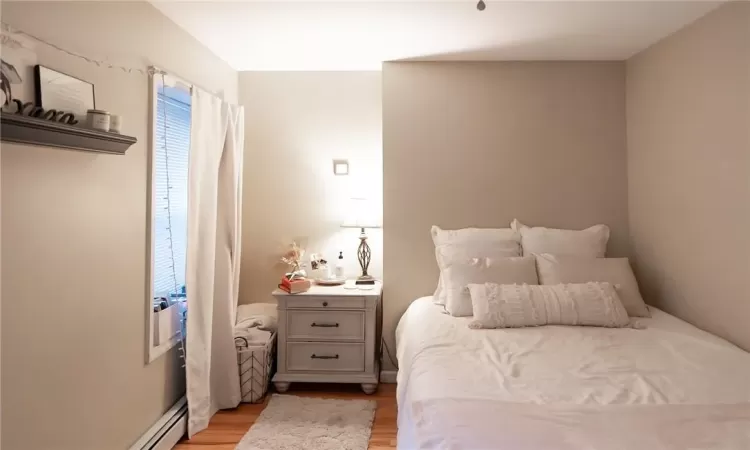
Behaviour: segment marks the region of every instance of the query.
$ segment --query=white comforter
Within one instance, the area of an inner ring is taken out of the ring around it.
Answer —
[[[552,326],[503,330],[470,330],[467,325],[471,318],[456,318],[445,314],[426,297],[415,301],[403,316],[397,329],[399,429],[398,444],[400,449],[500,449],[504,450],[601,449],[750,449],[750,354],[653,307],[651,319],[638,319],[645,329],[620,329]]]

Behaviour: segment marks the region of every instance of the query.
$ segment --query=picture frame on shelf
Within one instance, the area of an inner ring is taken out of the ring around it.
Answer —
[[[34,65],[35,97],[36,104],[46,110],[54,109],[60,111],[72,112],[80,122],[85,122],[87,111],[91,109],[96,109],[94,84],[42,65]]]

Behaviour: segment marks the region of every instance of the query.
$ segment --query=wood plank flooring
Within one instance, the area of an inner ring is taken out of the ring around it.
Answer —
[[[397,423],[396,384],[380,384],[377,392],[372,395],[365,395],[357,385],[339,385],[294,383],[286,394],[310,397],[332,398],[343,399],[371,399],[377,401],[377,408],[369,446],[370,450],[396,449]],[[207,429],[188,440],[184,439],[176,446],[174,450],[234,450],[236,445],[246,433],[265,407],[271,395],[268,395],[263,404],[242,404],[234,410],[220,411],[212,418]]]

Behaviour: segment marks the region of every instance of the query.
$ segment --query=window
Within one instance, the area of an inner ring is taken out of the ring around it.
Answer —
[[[185,308],[186,289],[185,284],[187,245],[188,181],[188,166],[190,145],[191,103],[190,90],[169,77],[156,74],[152,80],[152,125],[153,129],[151,151],[151,209],[150,213],[151,265],[149,312],[152,318],[149,328],[150,341],[149,362],[179,342],[180,321]],[[166,309],[170,311],[159,314]]]
[[[190,95],[176,87],[162,86],[157,95],[157,116],[155,122],[155,132],[153,172],[153,190],[154,273],[153,286],[155,297],[173,297],[184,294],[187,232],[188,182],[188,161],[190,142]]]

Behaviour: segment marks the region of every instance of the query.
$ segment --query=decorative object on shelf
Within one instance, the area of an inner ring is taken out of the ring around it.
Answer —
[[[57,122],[70,125],[74,125],[78,123],[73,113],[62,111],[58,111],[53,109],[46,111],[42,107],[36,106],[30,102],[23,103],[21,100],[13,99],[12,102],[16,107],[14,113],[23,116],[38,118]]]
[[[0,61],[0,81],[1,87],[0,104],[5,112],[9,112],[7,106],[13,107],[12,100],[17,99],[24,101],[34,101],[34,81],[33,68],[37,61],[37,58],[32,40],[13,32],[7,27],[3,26],[0,30],[0,53],[2,57]]]
[[[22,79],[13,65],[8,63],[4,60],[0,60],[0,87],[1,91],[0,96],[0,105],[8,105],[13,98],[12,95],[12,84],[18,84],[22,82]]]
[[[110,113],[106,111],[101,110],[89,109],[87,112],[87,120],[86,122],[88,127],[96,130],[105,131],[110,131]]]
[[[18,99],[13,99],[12,102],[16,107],[15,112],[17,114],[30,117],[40,117],[44,113],[44,109],[40,107],[36,106],[31,102],[25,102],[25,103]]]
[[[341,227],[352,228],[360,228],[361,232],[359,237],[360,241],[357,253],[358,261],[362,270],[362,275],[356,280],[356,284],[375,284],[375,279],[367,273],[371,260],[372,255],[370,246],[367,243],[367,236],[365,232],[365,228],[380,228],[381,225],[379,217],[380,215],[373,204],[368,199],[362,198],[351,198],[348,211],[348,216]]]
[[[75,114],[79,119],[86,116],[88,110],[95,110],[95,96],[93,84],[41,65],[36,65],[34,69],[36,92],[36,104],[41,107],[69,111]],[[107,129],[102,131],[107,131],[109,127],[107,124]]]
[[[113,154],[124,154],[129,147],[137,142],[137,138],[114,133],[110,133],[38,118],[17,114],[3,112],[0,120],[2,131],[0,135],[1,141],[43,146]]]
[[[122,116],[113,114],[111,114],[110,117],[110,131],[113,132],[117,133],[121,133],[122,129]]]

